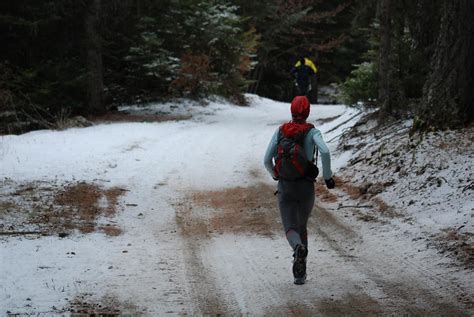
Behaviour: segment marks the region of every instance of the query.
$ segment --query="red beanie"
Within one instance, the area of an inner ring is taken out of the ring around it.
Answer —
[[[310,110],[310,104],[308,98],[305,96],[296,96],[293,100],[291,104],[291,113],[293,118],[298,119],[305,119],[309,116]]]

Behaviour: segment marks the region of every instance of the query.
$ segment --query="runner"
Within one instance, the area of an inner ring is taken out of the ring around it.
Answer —
[[[304,56],[299,56],[298,60],[294,66],[291,70],[292,75],[294,76],[297,88],[297,94],[300,95],[309,97],[312,91],[312,78],[316,79],[317,68],[314,64],[308,57]]]
[[[314,183],[318,173],[317,167],[314,163],[314,151],[321,153],[323,175],[327,188],[331,189],[336,186],[332,177],[330,152],[322,137],[321,132],[311,124],[306,122],[310,109],[309,99],[305,96],[296,96],[291,103],[291,109],[292,121],[284,124],[275,132],[265,153],[264,164],[271,176],[278,181],[278,200],[280,212],[287,239],[294,252],[293,270],[294,284],[304,284],[306,280],[306,258],[308,253],[307,222],[313,207],[315,198]]]

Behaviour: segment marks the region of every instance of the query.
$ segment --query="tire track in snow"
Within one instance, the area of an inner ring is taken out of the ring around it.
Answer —
[[[257,236],[262,224],[278,223],[275,198],[270,194],[263,199],[274,206],[257,215],[266,218],[248,232],[240,230],[242,223],[233,223],[226,205],[212,206],[200,206],[191,199],[187,199],[176,213],[176,220],[183,233],[186,277],[193,303],[193,314],[255,315],[270,316],[311,316],[318,312],[325,316],[335,316],[355,314],[363,315],[388,313],[397,314],[467,316],[466,310],[450,292],[461,291],[445,279],[436,276],[419,264],[405,259],[395,250],[385,250],[372,239],[368,238],[353,219],[346,220],[317,205],[310,221],[310,231],[315,232],[320,241],[316,242],[316,248],[328,249],[318,253],[312,249],[308,267],[309,281],[304,287],[293,286],[291,279],[291,264],[288,258],[277,258],[275,254],[284,255],[284,234],[278,226],[268,227],[272,235]],[[245,188],[200,193],[197,197],[201,199],[207,195],[223,195],[216,203],[220,204],[224,201],[231,201],[235,212],[250,208],[245,199],[235,200],[235,196],[246,195]],[[256,223],[244,213],[240,218]],[[248,187],[252,192],[257,190],[253,187]],[[210,197],[207,203],[214,201]],[[276,249],[270,252],[268,248]]]
[[[193,314],[256,315],[280,316],[284,311],[286,316],[300,315],[309,316],[314,309],[307,305],[296,306],[288,300],[288,287],[298,288],[292,284],[290,267],[291,263],[282,259],[275,262],[273,253],[281,255],[281,246],[274,248],[275,240],[272,236],[274,231],[282,229],[277,220],[279,216],[275,208],[269,208],[266,202],[274,199],[272,188],[262,184],[245,189],[240,187],[216,192],[198,192],[189,198],[176,203],[176,220],[183,236],[184,261],[186,268],[186,276],[194,308]],[[272,272],[278,271],[278,265],[280,270],[280,276],[275,277]],[[209,208],[208,204],[220,206],[216,209]],[[273,250],[271,258],[267,250]]]
[[[188,291],[191,308],[191,315],[200,315],[213,316],[225,314],[236,311],[237,304],[231,296],[226,296],[227,291],[219,287],[215,277],[212,273],[212,265],[208,259],[205,259],[206,253],[205,251],[208,247],[208,239],[210,227],[209,220],[205,218],[195,218],[193,214],[195,212],[193,207],[186,198],[175,204],[175,219],[179,229],[182,247],[182,251],[185,273],[185,280]],[[205,216],[210,211],[201,210]]]
[[[273,187],[266,185],[243,188],[227,189],[220,191],[199,192],[176,204],[176,220],[182,231],[185,247],[187,273],[196,313],[249,314],[263,316],[313,316],[319,305],[318,299],[329,297],[326,290],[331,283],[331,276],[324,276],[322,286],[314,276],[304,287],[293,285],[291,270],[291,251],[285,239],[276,204]],[[338,274],[339,281],[336,292],[345,288],[344,284],[349,280],[352,286],[358,282],[351,271]],[[363,306],[370,302],[363,297],[352,297],[344,302],[344,309],[351,309],[355,301],[364,302]],[[338,258],[333,250],[322,257],[323,261],[330,262],[332,266]],[[325,309],[339,313],[339,309],[326,302]],[[204,205],[198,204],[204,200]],[[201,288],[195,287],[200,283]],[[372,311],[378,311],[375,307]]]
[[[311,225],[316,231],[339,255],[374,282],[376,286],[386,294],[386,298],[380,300],[379,304],[393,313],[398,313],[401,307],[409,314],[431,314],[447,316],[469,316],[466,310],[457,302],[456,298],[452,293],[463,292],[458,287],[450,282],[431,273],[421,266],[396,254],[395,249],[385,252],[372,243],[367,242],[356,232],[321,206],[316,206],[315,210],[317,225],[313,221]]]
[[[193,306],[192,311],[192,315],[208,315],[213,316],[225,314],[235,311],[236,304],[229,296],[224,296],[225,290],[219,289],[215,280],[209,267],[205,265],[202,258],[204,241],[200,239],[185,239],[183,252],[184,256],[186,281],[189,288],[191,297],[190,299]]]

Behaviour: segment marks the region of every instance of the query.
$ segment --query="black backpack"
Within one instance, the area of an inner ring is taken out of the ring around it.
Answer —
[[[318,168],[312,161],[313,158],[307,158],[305,152],[303,145],[304,140],[308,132],[313,127],[308,127],[306,130],[291,137],[285,137],[280,127],[278,137],[277,153],[274,159],[275,161],[274,171],[277,178],[290,181],[306,179],[313,181],[315,180],[319,172]]]

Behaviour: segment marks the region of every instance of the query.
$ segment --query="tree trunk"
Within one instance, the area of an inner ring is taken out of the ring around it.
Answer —
[[[141,0],[136,0],[136,8],[137,16],[139,19],[142,15],[142,4]]]
[[[474,22],[474,1],[468,0],[451,0],[444,2],[443,11],[439,34],[431,64],[431,71],[425,84],[420,116],[427,125],[439,128],[458,127],[473,121],[474,117],[473,111],[474,95]]]
[[[88,96],[87,107],[87,112],[93,114],[103,114],[106,110],[104,105],[103,86],[103,76],[102,53],[101,39],[99,31],[100,29],[100,14],[101,0],[86,0],[86,9],[84,22],[85,28],[85,40],[86,56],[87,78]]]
[[[381,110],[379,115],[383,118],[392,112],[393,103],[391,89],[391,67],[390,63],[391,43],[391,0],[381,0],[379,3],[380,7],[379,8],[378,17],[380,25],[379,34],[380,38],[379,59],[378,72],[379,82],[378,103]]]

